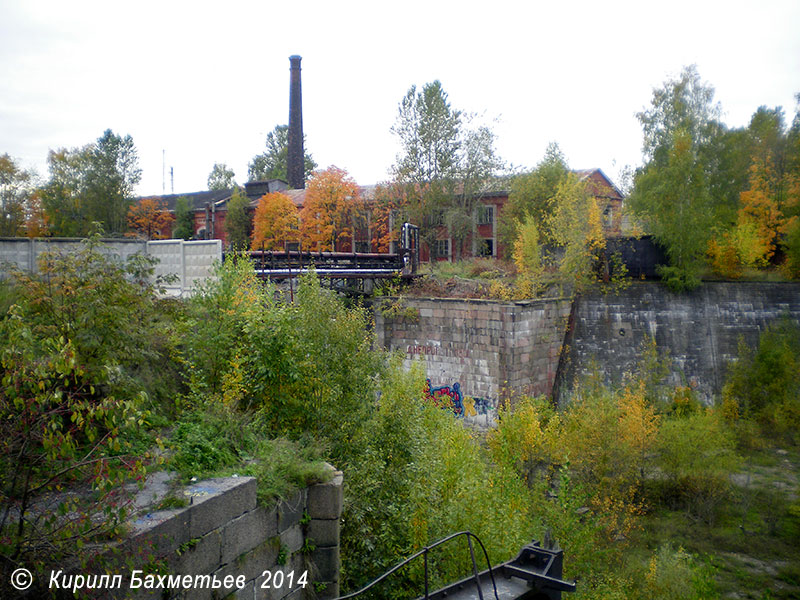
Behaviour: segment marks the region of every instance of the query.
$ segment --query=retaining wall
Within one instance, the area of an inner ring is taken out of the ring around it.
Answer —
[[[518,302],[452,299],[389,298],[376,303],[374,311],[377,342],[386,350],[404,352],[407,368],[415,360],[422,360],[432,386],[451,385],[458,381],[463,394],[480,400],[474,404],[476,414],[467,414],[466,418],[480,425],[491,425],[499,398],[516,393],[535,395],[551,393],[556,374],[566,321],[570,311],[570,300],[565,298]],[[398,317],[384,308],[393,303],[399,303]]]
[[[728,367],[738,357],[738,343],[741,338],[751,347],[757,346],[760,333],[771,323],[786,315],[800,324],[800,283],[706,282],[693,292],[676,294],[660,283],[636,282],[617,295],[584,295],[577,300],[571,341],[567,346],[567,357],[561,389],[569,390],[577,379],[593,365],[598,366],[608,382],[619,381],[623,372],[635,370],[644,342],[654,338],[659,354],[666,359],[670,368],[669,383],[673,385],[690,385],[708,403],[721,391]]]
[[[245,585],[224,589],[204,589],[172,590],[171,598],[203,599],[220,598],[287,600],[306,598],[336,598],[339,594],[339,559],[340,520],[342,509],[342,473],[336,472],[331,482],[311,486],[270,507],[256,506],[256,480],[251,477],[234,477],[197,482],[184,490],[182,495],[191,502],[188,507],[148,513],[134,522],[132,535],[125,543],[123,555],[132,557],[134,563],[156,565],[156,572],[174,575],[210,575],[219,581],[239,579]],[[126,580],[119,595],[110,595],[115,598],[162,598],[164,590],[131,589]],[[303,572],[307,572],[307,584],[303,588],[298,583]],[[293,584],[289,585],[291,572]]]

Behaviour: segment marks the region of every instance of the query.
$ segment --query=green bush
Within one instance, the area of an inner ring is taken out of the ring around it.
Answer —
[[[168,443],[172,453],[168,466],[179,472],[185,479],[236,474],[257,477],[259,499],[262,504],[277,498],[285,498],[294,490],[325,479],[331,476],[322,460],[322,448],[311,440],[296,442],[284,439],[273,439],[269,427],[255,414],[241,411],[217,402],[208,402],[201,407],[185,413],[176,425]]]
[[[658,548],[651,559],[644,580],[640,583],[639,596],[643,600],[712,600],[719,597],[712,567],[697,560],[682,548],[674,548],[668,543]]]
[[[757,422],[766,436],[773,437],[779,435],[795,438],[800,427],[800,329],[787,318],[767,327],[761,335],[756,349],[751,349],[741,340],[739,346],[739,360],[731,367],[723,392],[724,401],[728,406],[735,405],[738,418]]]
[[[170,343],[171,317],[163,315],[151,281],[152,262],[138,255],[123,263],[107,256],[96,234],[85,241],[78,251],[68,254],[46,253],[40,258],[38,274],[14,272],[3,296],[6,303],[14,302],[0,323],[0,354],[2,358],[0,393],[0,540],[3,569],[21,565],[37,570],[72,559],[88,560],[91,541],[112,539],[120,533],[130,500],[121,483],[141,478],[153,438],[147,431],[151,418],[178,388],[177,381],[170,381]],[[9,579],[0,573],[4,586]]]
[[[530,514],[530,498],[524,483],[512,470],[487,463],[479,443],[450,412],[436,408],[423,400],[424,374],[416,365],[409,374],[404,371],[396,358],[381,382],[380,401],[353,441],[350,454],[343,467],[347,474],[342,537],[342,588],[353,590],[371,580],[423,547],[454,532],[467,529],[478,535],[486,544],[493,564],[514,556],[523,544],[529,542],[534,530]],[[431,552],[430,559],[431,589],[464,576],[470,563],[464,539]],[[421,589],[423,573],[420,562],[400,572],[380,593],[385,597],[406,597],[408,589]]]
[[[736,454],[734,436],[720,415],[710,410],[703,410],[683,417],[671,417],[664,420],[658,433],[657,452],[657,464],[663,476],[662,480],[654,482],[654,487],[660,488],[661,500],[673,505],[683,505],[696,515],[712,524],[719,504],[728,497],[730,489],[729,474],[740,464],[740,457]]]
[[[193,297],[188,310],[189,317],[184,328],[184,359],[187,365],[192,396],[200,404],[216,397],[229,406],[258,413],[274,434],[297,437],[308,433],[328,442],[333,461],[343,455],[354,432],[369,414],[376,389],[375,383],[383,365],[383,355],[372,351],[368,315],[364,309],[346,307],[334,293],[322,288],[314,273],[302,278],[294,305],[274,299],[274,289],[257,280],[251,264],[245,258],[227,259],[218,269],[217,278]]]

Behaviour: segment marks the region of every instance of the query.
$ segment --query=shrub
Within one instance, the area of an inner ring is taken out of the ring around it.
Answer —
[[[723,391],[723,402],[729,406],[728,412],[735,418],[754,421],[759,424],[765,434],[771,436],[777,435],[795,436],[800,424],[800,329],[787,318],[768,327],[760,336],[758,346],[754,351],[741,340],[739,344],[739,359],[730,369]]]
[[[138,408],[141,398],[114,397],[100,391],[113,385],[101,375],[113,373],[112,365],[95,364],[91,372],[83,366],[74,343],[70,339],[35,336],[21,307],[12,307],[10,315],[2,324],[2,383],[0,390],[0,552],[0,578],[4,587],[13,568],[24,566],[41,575],[48,567],[76,558],[89,559],[83,550],[94,539],[118,536],[126,516],[129,499],[122,488],[124,482],[143,475],[142,461],[127,454],[126,432],[143,424],[146,417]]]
[[[668,543],[659,547],[649,561],[649,566],[639,591],[641,599],[654,600],[712,600],[719,597],[716,584],[713,577],[714,573],[710,566],[700,563],[682,548],[674,548]]]
[[[675,504],[684,505],[695,514],[710,523],[714,521],[715,511],[720,502],[728,496],[730,486],[728,475],[739,463],[739,458],[735,452],[733,434],[719,415],[709,408],[681,417],[672,417],[664,420],[658,433],[657,454],[657,463],[665,479],[661,482],[663,498]]]
[[[424,372],[416,364],[409,373],[404,372],[400,358],[394,358],[391,367],[382,380],[380,400],[375,410],[352,442],[345,468],[347,474],[342,539],[343,588],[353,589],[376,577],[419,549],[453,532],[468,529],[483,539],[494,563],[512,557],[531,536],[530,499],[523,481],[511,469],[486,463],[480,445],[449,411],[437,408],[423,400]],[[470,564],[463,540],[433,551],[430,557],[431,589],[464,575]],[[388,598],[404,596],[408,589],[421,589],[422,563],[401,571],[380,593]]]

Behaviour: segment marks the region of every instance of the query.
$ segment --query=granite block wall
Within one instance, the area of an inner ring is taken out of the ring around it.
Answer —
[[[234,477],[201,481],[186,488],[182,494],[191,503],[186,507],[145,513],[134,522],[132,533],[123,548],[122,557],[132,557],[128,564],[129,569],[143,569],[137,579],[124,577],[120,588],[109,593],[109,598],[163,598],[165,593],[171,598],[201,599],[222,598],[257,600],[271,600],[313,598],[335,598],[339,596],[339,530],[342,508],[343,478],[341,472],[335,472],[331,481],[311,486],[295,493],[292,497],[267,507],[256,505],[256,480],[251,477]],[[215,589],[211,586],[197,586],[194,581],[167,589],[147,585],[147,573],[173,575],[172,584],[187,576],[193,578],[207,576],[230,584]]]
[[[575,320],[571,343],[566,347],[567,357],[563,380],[558,387],[566,393],[574,386],[574,382],[595,363],[608,381],[619,381],[623,373],[635,369],[643,344],[650,338],[654,339],[660,355],[666,358],[670,366],[669,384],[692,386],[704,401],[709,402],[721,391],[729,365],[737,358],[740,338],[753,347],[757,345],[760,332],[783,315],[800,324],[800,283],[707,282],[691,293],[675,294],[658,282],[636,282],[617,295],[588,294],[580,297],[575,307]]]
[[[570,300],[565,298],[517,302],[504,302],[468,299],[418,298],[397,299],[393,298],[376,303],[374,311],[377,343],[387,350],[404,352],[407,367],[414,360],[422,360],[432,386],[449,385],[458,382],[464,395],[486,400],[475,405],[489,408],[467,418],[484,425],[490,424],[499,399],[515,393],[535,395],[550,394],[556,374],[566,321],[570,311]],[[388,316],[381,308],[398,301],[406,310],[398,311],[402,316]]]

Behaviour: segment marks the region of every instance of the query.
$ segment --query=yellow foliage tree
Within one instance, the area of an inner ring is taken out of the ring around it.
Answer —
[[[294,242],[299,240],[300,213],[296,206],[287,195],[279,192],[264,194],[260,200],[255,212],[251,247],[255,249],[276,250],[282,250],[285,242]]]
[[[519,275],[517,283],[517,287],[523,296],[534,296],[542,284],[543,266],[539,241],[539,230],[533,217],[528,215],[523,222],[517,222],[515,228],[517,232],[517,237],[514,242],[513,257]]]
[[[763,157],[755,156],[750,168],[749,189],[740,194],[740,208],[738,216],[737,237],[741,241],[740,252],[744,263],[756,266],[766,266],[776,249],[778,235],[783,231],[786,221],[778,201],[778,183],[770,152]]]
[[[596,281],[600,258],[606,245],[602,224],[602,212],[597,201],[590,192],[585,182],[580,181],[575,175],[571,175],[560,184],[554,200],[555,212],[550,222],[550,227],[555,243],[564,249],[564,256],[559,265],[559,271],[562,282],[573,282],[578,292]]]

